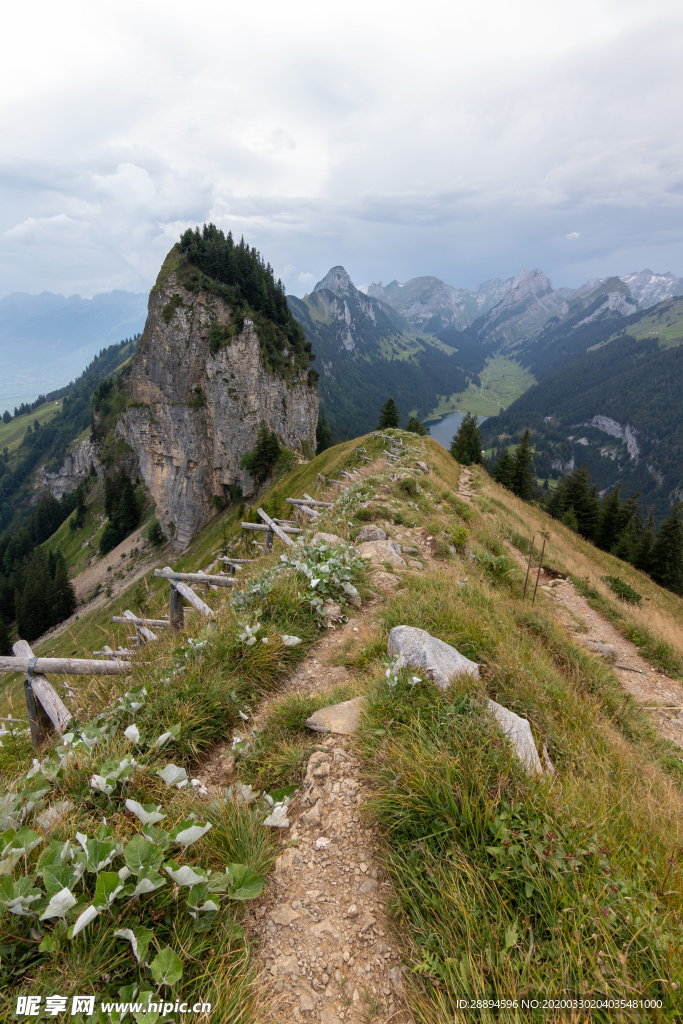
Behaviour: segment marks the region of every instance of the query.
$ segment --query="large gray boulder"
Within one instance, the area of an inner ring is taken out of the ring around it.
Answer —
[[[411,666],[434,681],[440,688],[445,689],[458,675],[467,674],[479,679],[479,667],[450,645],[432,636],[424,630],[415,627],[397,626],[390,631],[387,654],[396,656],[395,668]],[[545,774],[535,743],[529,722],[496,702],[488,699],[487,706],[501,730],[508,738],[516,755],[529,774]],[[548,759],[548,773],[554,771]]]
[[[387,536],[384,530],[377,526],[372,524],[368,524],[363,526],[356,539],[356,543],[358,544],[371,541],[382,541],[387,539]]]
[[[424,630],[414,627],[402,625],[393,628],[390,633],[388,643],[388,655],[397,657],[396,668],[402,668],[410,665],[419,670],[445,690],[455,677],[462,674],[469,674],[479,679],[479,666],[465,657],[453,647],[434,637]]]
[[[373,541],[365,542],[358,545],[358,551],[362,557],[370,559],[373,564],[381,565],[385,562],[399,568],[407,568],[407,564],[401,556],[401,550],[399,545],[394,541],[388,540]]]

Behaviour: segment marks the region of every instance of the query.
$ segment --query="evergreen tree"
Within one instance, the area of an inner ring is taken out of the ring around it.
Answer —
[[[513,471],[513,459],[507,447],[505,447],[495,463],[491,473],[492,478],[508,489],[512,489]]]
[[[68,576],[68,571],[64,559],[60,556],[57,562],[54,578],[51,589],[52,605],[52,625],[57,624],[73,614],[77,606],[77,600],[73,586]]]
[[[0,655],[5,656],[12,656],[12,644],[9,630],[4,618],[0,615]]]
[[[7,424],[11,421],[12,417],[9,411],[5,410],[3,414],[3,422]]]
[[[393,397],[389,397],[380,410],[379,420],[377,429],[380,430],[391,428],[396,428],[399,426],[400,418],[399,410]]]
[[[450,448],[451,455],[462,465],[482,464],[483,460],[482,448],[483,444],[482,438],[477,425],[478,417],[468,412],[463,419],[457,432],[454,436]]]
[[[655,528],[654,507],[651,507],[647,523],[640,536],[633,558],[633,563],[636,568],[646,573],[650,573],[652,551],[655,540]]]
[[[566,526],[575,532],[578,532],[579,526],[578,519],[572,506],[570,506],[564,513],[561,518],[561,522]]]
[[[600,514],[600,499],[596,488],[592,481],[586,464],[584,463],[581,468],[573,470],[569,477],[565,478],[565,501],[567,507],[572,506],[578,522],[578,531],[584,538],[593,540],[597,531]]]
[[[255,448],[250,452],[244,454],[240,461],[240,467],[246,469],[260,482],[264,481],[279,458],[281,453],[281,448],[277,434],[269,429],[263,420],[258,432]]]
[[[430,434],[430,430],[421,423],[415,416],[411,416],[408,420],[406,426],[406,430],[421,436],[426,436]]]
[[[19,636],[23,639],[30,641],[37,639],[52,623],[52,618],[50,606],[50,587],[43,563],[40,549],[36,549],[26,568],[23,590],[17,602],[17,625]]]
[[[333,441],[332,432],[324,416],[319,418],[316,428],[316,455],[321,453],[329,448],[333,446]]]
[[[534,482],[532,471],[534,455],[530,440],[530,431],[528,427],[524,433],[520,443],[515,451],[512,470],[512,490],[518,497],[528,501],[533,499],[534,493]]]
[[[632,563],[634,562],[639,543],[639,534],[635,517],[631,516],[615,543],[611,549],[611,553],[621,559]]]
[[[683,595],[683,503],[679,503],[673,510],[671,514],[661,526],[652,549],[650,564],[650,574],[656,582],[676,593]]]
[[[601,507],[596,542],[599,547],[606,551],[611,551],[624,527],[621,500],[621,483],[617,483],[613,490],[604,497]]]

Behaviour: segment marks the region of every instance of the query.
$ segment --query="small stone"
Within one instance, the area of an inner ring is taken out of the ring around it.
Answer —
[[[332,603],[324,605],[323,610],[324,616],[330,620],[340,620],[342,617],[342,610],[339,604]]]
[[[285,906],[280,909],[271,913],[271,919],[277,924],[284,926],[289,926],[294,921],[296,920],[301,916],[289,906]]]
[[[325,933],[327,933],[337,938],[339,934],[328,917],[319,923],[313,925],[310,929],[310,934],[317,937]]]
[[[381,541],[386,540],[387,536],[384,530],[377,526],[369,524],[362,527],[356,539],[356,543],[360,543],[372,541]]]
[[[401,973],[399,968],[396,966],[390,969],[388,973],[389,979],[393,988],[395,995],[400,998],[403,994],[403,985]]]
[[[306,1013],[310,1013],[315,1009],[315,1005],[313,1000],[306,992],[300,994],[299,1008],[301,1012]]]
[[[377,888],[377,881],[373,878],[368,878],[360,885],[360,891],[363,893],[368,893],[372,891]]]
[[[389,562],[390,564],[399,568],[406,568],[406,563],[400,554],[400,545],[396,542],[388,539],[386,540],[366,542],[359,545],[358,550],[362,557],[370,559],[372,563],[380,565],[385,562]]]
[[[358,908],[354,903],[348,908],[346,916],[349,918],[355,918],[359,916],[359,912]]]
[[[379,587],[383,589],[388,589],[394,587],[400,582],[399,578],[392,573],[384,572],[377,572],[372,575],[373,582]]]
[[[362,706],[365,701],[360,697],[316,711],[306,722],[307,728],[319,732],[329,732],[341,735],[349,735],[358,731]]]
[[[319,825],[321,822],[321,809],[322,801],[318,800],[314,806],[308,811],[301,815],[301,819],[308,825]]]
[[[339,545],[345,543],[343,539],[337,535],[323,532],[317,532],[313,538],[313,543],[326,543],[332,545]]]
[[[418,571],[423,571],[424,567],[422,563],[416,559],[413,558],[408,560],[408,565],[409,567]]]
[[[315,844],[315,850],[324,850],[328,848],[331,843],[331,839],[324,837],[317,837]]]

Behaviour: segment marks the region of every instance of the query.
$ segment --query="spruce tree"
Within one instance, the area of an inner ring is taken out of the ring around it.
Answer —
[[[52,623],[52,618],[50,606],[50,588],[43,563],[40,549],[36,549],[26,568],[23,590],[17,605],[17,626],[20,638],[30,641],[38,638]]]
[[[527,501],[532,500],[534,495],[534,482],[532,471],[534,455],[530,440],[530,431],[527,427],[514,454],[512,473],[512,491],[519,497]]]
[[[650,572],[652,550],[655,542],[655,528],[654,505],[650,510],[647,523],[643,531],[640,536],[633,559],[634,566],[638,569],[649,574]]]
[[[600,499],[596,488],[592,481],[586,463],[581,468],[575,469],[565,480],[565,500],[567,507],[572,506],[578,522],[578,531],[585,539],[594,540],[597,531],[600,514]]]
[[[325,418],[320,416],[316,428],[316,455],[321,453],[329,448],[333,446],[332,432]]]
[[[450,448],[452,457],[462,465],[469,466],[473,464],[482,464],[483,458],[482,451],[483,443],[481,435],[477,425],[478,417],[468,412],[463,419],[457,432],[454,436]]]
[[[411,416],[408,420],[406,426],[406,430],[421,436],[426,436],[430,434],[430,430],[421,423],[415,416]]]
[[[4,619],[0,614],[0,655],[5,656],[12,656],[12,644],[8,627]]]
[[[60,558],[57,562],[54,579],[51,586],[52,612],[52,625],[56,624],[71,616],[77,607],[77,600],[73,586],[68,576],[68,571],[64,559]]]
[[[650,561],[650,574],[656,582],[676,593],[683,595],[683,503],[679,503],[673,510],[671,514],[662,525],[653,546]]]
[[[606,551],[610,551],[616,542],[619,535],[623,529],[621,495],[621,483],[617,483],[613,490],[605,496],[601,506],[598,529],[596,537],[597,546]]]
[[[577,517],[573,507],[571,505],[564,513],[561,518],[561,522],[566,526],[575,532],[578,532],[579,526]]]
[[[512,489],[513,469],[513,459],[507,447],[505,447],[496,462],[491,472],[491,477],[500,484],[508,489]]]
[[[638,548],[639,540],[639,536],[636,519],[632,515],[611,549],[611,553],[622,560],[632,563],[634,562]]]
[[[399,410],[393,397],[389,397],[381,409],[377,429],[380,430],[392,428],[396,428],[399,426],[400,418]]]

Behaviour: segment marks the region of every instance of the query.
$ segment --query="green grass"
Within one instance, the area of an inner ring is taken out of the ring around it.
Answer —
[[[62,409],[62,400],[55,402],[45,403],[33,412],[14,418],[7,424],[0,419],[0,452],[7,446],[11,453],[20,443],[24,436],[29,425],[33,428],[36,418],[41,426],[53,418]]]
[[[679,984],[683,973],[681,913],[681,861],[674,855],[680,795],[672,795],[668,781],[671,752],[628,699],[608,668],[574,647],[542,614],[515,608],[514,588],[492,586],[478,570],[470,570],[467,587],[454,586],[446,576],[418,577],[383,613],[384,636],[393,625],[406,622],[425,629],[487,666],[482,684],[463,683],[444,693],[427,681],[412,688],[407,671],[392,692],[377,667],[363,734],[365,767],[376,795],[370,809],[385,833],[385,858],[394,886],[396,923],[403,942],[415,1020],[441,1024],[459,1018],[457,999],[518,999],[526,997],[628,997],[634,990],[663,998],[665,1010],[643,1014],[593,1012],[592,1020],[676,1020],[681,1011]],[[490,696],[530,720],[537,743],[546,742],[558,773],[552,785],[527,778],[484,713],[483,696]],[[479,1020],[561,1020],[563,1015],[503,1014],[481,1010]],[[646,793],[638,782],[646,771],[655,789]],[[680,759],[673,777],[683,782]]]
[[[534,377],[517,362],[501,355],[497,354],[487,359],[485,368],[480,372],[481,388],[471,383],[466,391],[442,398],[438,406],[431,411],[427,419],[439,417],[451,412],[471,412],[481,416],[490,416],[497,415],[501,409],[505,409],[536,382]]]

